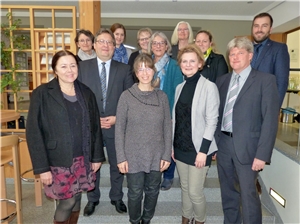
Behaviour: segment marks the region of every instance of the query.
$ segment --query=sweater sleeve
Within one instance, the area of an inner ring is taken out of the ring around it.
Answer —
[[[164,133],[165,150],[162,156],[162,160],[169,161],[170,163],[171,159],[172,141],[172,125],[170,112],[169,105],[167,97],[167,95],[163,93],[162,102],[164,114],[163,135]]]
[[[127,160],[126,158],[125,151],[125,141],[126,125],[127,121],[128,105],[126,101],[126,96],[127,91],[124,91],[121,95],[119,100],[118,103],[116,117],[115,136],[115,147],[116,151],[117,163],[118,164]]]
[[[201,146],[199,152],[201,152],[207,154],[212,141],[207,139],[203,138]]]
[[[212,140],[214,136],[214,135],[217,125],[219,113],[219,103],[220,105],[219,97],[219,93],[217,88],[215,84],[209,81],[206,81],[210,83],[209,84],[207,90],[207,92],[205,102],[205,130],[203,136],[204,139]]]

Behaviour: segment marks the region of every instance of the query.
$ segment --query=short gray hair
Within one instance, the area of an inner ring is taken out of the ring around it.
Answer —
[[[166,52],[169,56],[171,53],[172,48],[170,43],[166,35],[162,32],[156,31],[158,32],[153,33],[149,41],[148,46],[148,53],[152,55],[153,53],[151,49],[152,42],[153,40],[156,36],[161,36],[159,37],[163,38],[166,43],[168,47],[167,52]]]
[[[236,47],[237,48],[241,49],[245,49],[247,52],[252,53],[253,53],[253,44],[246,36],[244,37],[237,37],[233,39],[228,43],[227,48],[227,55],[229,55],[230,50],[231,50]]]

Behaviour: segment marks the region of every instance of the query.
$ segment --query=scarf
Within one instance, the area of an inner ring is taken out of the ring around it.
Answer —
[[[91,135],[90,134],[91,127],[90,126],[90,122],[89,111],[87,107],[81,91],[80,88],[80,87],[76,80],[74,83],[75,91],[78,102],[82,109],[82,143],[83,145],[82,146],[84,158],[84,162],[86,169],[87,175],[91,172],[90,165],[90,160],[89,162],[90,154],[90,148],[89,143]]]
[[[114,54],[113,56],[113,60],[127,64],[128,64],[128,58],[127,51],[123,44],[121,44],[119,48],[115,48]]]
[[[205,53],[204,51],[204,56],[205,60],[206,62],[206,60],[210,54],[212,50],[211,46],[210,49],[209,47]]]
[[[94,50],[92,50],[92,54],[90,55],[86,53],[80,49],[78,51],[78,55],[77,53],[78,56],[82,61],[92,59],[97,57],[97,56]]]
[[[167,54],[166,52],[161,59],[159,61],[155,63],[156,73],[154,74],[153,85],[154,88],[158,88],[162,90],[163,90],[164,81],[168,66],[170,58]]]

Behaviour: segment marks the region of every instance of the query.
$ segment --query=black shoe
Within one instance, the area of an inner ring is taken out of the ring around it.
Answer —
[[[115,205],[116,211],[120,213],[127,213],[127,208],[126,206],[122,200],[117,200],[119,201],[111,201],[111,204],[114,205]]]
[[[86,216],[89,216],[93,214],[95,210],[95,207],[99,204],[99,200],[98,202],[88,202],[84,209],[84,214],[82,215]]]

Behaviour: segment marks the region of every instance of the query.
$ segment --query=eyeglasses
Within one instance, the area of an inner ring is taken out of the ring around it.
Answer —
[[[149,74],[150,73],[152,73],[150,72],[154,70],[152,69],[147,67],[145,68],[140,68],[138,69],[138,73],[143,73],[144,71]]]
[[[177,30],[178,32],[185,31],[183,32],[188,31],[190,30],[187,28],[178,28]]]
[[[82,39],[77,42],[84,43],[88,43],[92,41],[89,39],[83,40],[85,39]]]
[[[150,37],[146,37],[148,38],[143,38],[139,39],[139,41],[144,42],[144,41],[148,41]]]
[[[110,41],[101,39],[96,41],[94,41],[100,44],[101,45],[106,45],[107,44],[109,46],[113,46],[114,45],[113,41]]]
[[[159,46],[157,45],[161,46],[165,46],[166,44],[166,42],[165,41],[159,42],[154,41],[154,42],[151,43],[153,47],[154,46]]]

